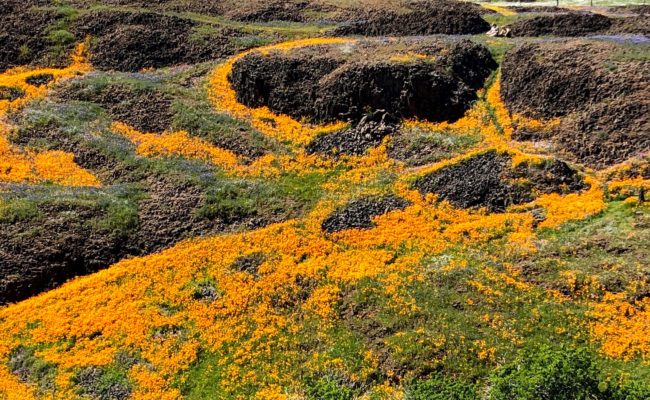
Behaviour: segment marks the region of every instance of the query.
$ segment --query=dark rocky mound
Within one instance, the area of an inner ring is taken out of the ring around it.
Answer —
[[[102,3],[105,4],[123,6],[144,7],[148,7],[150,8],[166,4],[175,1],[173,0],[102,0]]]
[[[386,196],[382,197],[367,197],[354,200],[350,202],[345,206],[337,210],[323,221],[321,228],[326,232],[331,233],[349,229],[368,229],[375,226],[372,220],[374,217],[382,215],[392,211],[403,210],[411,204],[408,201],[402,198],[394,196]]]
[[[127,140],[111,137],[100,140],[82,128],[71,129],[55,119],[44,123],[38,116],[35,124],[23,114],[16,114],[14,123],[21,127],[9,137],[13,143],[21,146],[71,152],[80,166],[92,171],[105,185],[102,189],[82,188],[68,189],[62,194],[54,190],[64,190],[50,185],[0,185],[0,192],[16,196],[19,204],[29,204],[29,212],[0,210],[0,304],[19,300],[60,285],[68,279],[100,270],[126,257],[144,255],[164,249],[184,239],[238,229],[252,229],[300,215],[306,205],[302,200],[282,192],[273,192],[266,183],[222,179],[211,167],[189,162],[183,166],[178,159],[171,165],[147,158],[134,157],[132,145]],[[264,189],[273,193],[268,198],[260,194]],[[85,114],[84,108],[74,105],[78,113]],[[88,125],[94,125],[99,120],[92,120]]]
[[[524,140],[551,140],[570,156],[581,163],[598,168],[618,163],[649,149],[650,116],[650,101],[647,94],[647,84],[650,80],[650,61],[635,55],[643,49],[609,43],[574,41],[523,45],[507,53],[502,64],[502,96],[511,111],[537,118],[563,117],[559,128],[541,138],[535,132],[519,132],[518,137]]]
[[[18,0],[3,0],[0,4],[0,72],[12,67],[36,63],[45,63],[45,57],[48,44],[44,30],[59,17],[56,12],[30,9],[32,4]]]
[[[148,254],[170,246],[185,238],[194,237],[225,230],[227,224],[222,221],[203,218],[198,211],[205,203],[205,193],[200,187],[192,183],[177,181],[173,178],[158,176],[150,176],[145,182],[147,189],[147,196],[139,202],[138,213],[139,224],[132,240],[137,244],[140,254]],[[234,224],[244,221],[247,216],[242,215],[241,221],[228,221]]]
[[[244,3],[239,9],[232,12],[227,15],[232,19],[244,22],[263,22],[278,21],[301,22],[306,22],[311,20],[305,12],[313,12],[320,11],[320,8],[308,1],[264,1],[260,4],[254,1]]]
[[[329,55],[309,54],[302,54],[296,55],[276,52],[269,55],[253,53],[243,58],[235,63],[229,79],[236,91],[238,101],[251,107],[267,106],[275,111],[299,118],[311,115],[315,112],[314,105],[317,100],[320,80],[346,62]]]
[[[650,36],[650,16],[642,15],[638,16],[619,18],[612,18],[612,26],[608,33],[611,34],[633,34]]]
[[[609,7],[608,12],[616,14],[627,14],[650,15],[650,5],[627,5],[625,6],[617,6]]]
[[[87,222],[101,217],[102,211],[89,206],[66,204],[42,206],[43,217],[29,222],[4,221],[0,223],[0,304],[23,299],[49,288],[56,287],[72,277],[91,273],[118,261],[125,253],[124,248],[131,248],[126,238],[111,238],[111,232],[94,228]]]
[[[507,8],[517,13],[565,13],[570,12],[569,10],[564,8],[552,6],[508,6]]]
[[[110,84],[97,90],[82,86],[83,82],[74,82],[58,92],[58,96],[65,100],[89,101],[101,105],[114,120],[125,123],[142,132],[163,132],[170,127],[174,114],[172,107],[172,98],[164,93],[148,87],[134,89],[124,85]]]
[[[399,120],[382,110],[379,110],[369,115],[364,116],[358,124],[352,128],[346,130],[325,135],[316,138],[307,146],[306,150],[308,154],[320,153],[335,156],[340,154],[351,155],[362,155],[369,149],[378,146],[382,142],[385,137],[396,133],[399,129]]]
[[[306,118],[321,122],[342,119],[358,121],[368,112],[384,110],[399,117],[415,117],[434,121],[453,120],[460,118],[476,98],[476,91],[496,65],[489,52],[485,47],[467,40],[456,40],[428,39],[430,41],[404,42],[405,46],[414,52],[423,53],[431,57],[426,59],[416,58],[406,61],[392,59],[394,42],[364,42],[358,45],[340,46],[321,46],[289,52],[274,52],[268,55],[253,53],[236,62],[229,79],[237,93],[238,101],[252,107],[267,106],[276,112],[286,114],[296,118]]]
[[[476,34],[483,33],[489,30],[490,26],[481,16],[483,12],[473,5],[462,2],[447,0],[436,0],[438,1],[412,2],[405,4],[406,11],[379,8],[371,9],[358,9],[350,11],[350,18],[333,32],[341,36],[355,35],[374,36],[400,36],[446,34],[456,35],[461,34]]]
[[[231,29],[216,30],[198,40],[193,34],[193,30],[199,24],[182,18],[151,13],[106,12],[98,11],[82,15],[75,23],[73,27],[76,36],[82,38],[90,35],[94,38],[91,50],[91,63],[100,69],[136,72],[145,68],[156,68],[187,63],[195,63],[217,58],[232,54],[237,50],[230,39],[242,33]]]
[[[0,221],[0,304],[23,299],[42,291],[56,287],[73,277],[84,275],[103,269],[127,256],[142,255],[160,250],[182,239],[200,234],[222,230],[224,225],[206,220],[198,221],[196,209],[202,204],[202,194],[200,189],[186,185],[152,182],[148,184],[148,196],[141,202],[138,213],[131,216],[131,226],[118,229],[106,223],[108,210],[101,207],[75,202],[64,204],[47,204],[39,206],[40,218],[24,221]]]
[[[587,107],[583,110],[564,118],[559,127],[552,137],[559,147],[574,157],[583,164],[597,168],[602,168],[622,162],[632,157],[642,154],[650,149],[650,97],[636,94],[631,96],[618,98],[608,102],[597,103]]]
[[[540,165],[522,164],[513,170],[511,157],[505,154],[500,154],[495,151],[491,151],[469,158],[419,178],[413,186],[423,194],[435,193],[440,200],[446,200],[456,207],[463,208],[485,208],[490,212],[504,212],[509,206],[531,202],[537,195],[554,192],[564,193],[582,190],[585,186],[578,173],[563,162],[556,160]]]
[[[21,89],[16,87],[0,86],[0,101],[4,100],[13,101],[17,100],[25,95],[25,92]]]
[[[608,17],[600,14],[571,12],[564,14],[544,15],[516,22],[508,26],[511,30],[513,36],[519,37],[528,36],[547,36],[545,35],[576,37],[606,32],[612,25],[612,20]]]
[[[200,1],[173,1],[163,5],[163,9],[167,11],[180,12],[189,12],[217,16],[221,16],[225,14],[226,10],[223,0],[204,0]],[[146,2],[148,0],[141,0]]]
[[[35,86],[41,86],[46,85],[54,80],[54,76],[52,74],[46,73],[42,73],[44,74],[38,74],[32,75],[26,78],[25,82],[30,85]]]

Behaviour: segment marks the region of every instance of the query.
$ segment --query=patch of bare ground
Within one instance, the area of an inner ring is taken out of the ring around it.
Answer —
[[[338,209],[325,219],[322,224],[323,231],[331,233],[349,229],[369,229],[375,226],[372,220],[373,218],[387,213],[393,211],[406,209],[410,203],[405,199],[392,195],[387,196],[373,197],[365,197],[353,200],[344,206]]]
[[[563,117],[560,126],[550,132],[543,133],[526,131],[516,133],[515,137],[525,140],[549,140],[557,145],[561,151],[576,161],[595,168],[601,168],[621,162],[650,150],[650,99],[647,94],[647,84],[650,80],[650,61],[646,58],[636,56],[641,49],[603,42],[564,41],[521,45],[507,53],[502,66],[502,95],[510,111],[537,118]]]

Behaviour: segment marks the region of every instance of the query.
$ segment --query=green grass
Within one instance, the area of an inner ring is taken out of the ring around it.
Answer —
[[[13,224],[32,220],[39,217],[40,213],[35,203],[26,199],[19,198],[11,201],[6,200],[0,203],[0,222]]]
[[[126,400],[130,396],[132,389],[132,384],[128,375],[128,371],[135,363],[143,361],[124,352],[119,352],[112,363],[102,367],[92,366],[80,368],[72,378],[71,382],[75,385],[77,394],[85,398],[115,400]]]
[[[55,389],[56,365],[46,361],[36,355],[36,348],[20,346],[12,350],[9,356],[9,361],[7,365],[9,371],[18,376],[20,380],[34,385],[38,394],[42,396],[52,392]]]
[[[278,220],[288,217],[296,217],[313,207],[322,194],[321,186],[329,178],[330,174],[311,173],[302,175],[298,174],[287,174],[272,180],[265,179],[261,180],[220,180],[206,186],[206,204],[199,212],[200,216],[210,219],[217,218],[224,221],[234,221],[244,216],[254,217],[273,216]]]
[[[195,400],[214,399],[225,400],[234,399],[234,397],[221,388],[221,381],[223,372],[219,366],[221,361],[216,353],[201,352],[187,375],[187,379],[183,383],[179,385],[186,400]]]
[[[609,58],[610,61],[615,62],[630,62],[628,61],[645,62],[650,61],[650,44],[644,43],[639,44],[624,44],[617,46],[617,51],[612,54]]]
[[[508,16],[496,13],[494,14],[485,14],[481,17],[491,24],[495,24],[501,27],[506,26],[518,21],[530,18],[532,16],[519,14]]]
[[[425,380],[415,380],[406,386],[406,400],[475,400],[478,396],[478,386],[471,383],[453,379],[440,375],[435,375]]]
[[[518,261],[525,274],[530,274],[530,278],[541,281],[575,297],[601,297],[605,290],[614,293],[623,291],[630,287],[647,284],[649,279],[644,272],[644,260],[650,259],[650,249],[647,245],[650,241],[650,213],[643,208],[637,210],[634,206],[620,202],[612,202],[604,213],[588,220],[568,224],[558,231],[547,231],[540,238],[541,247],[537,255]],[[568,285],[567,280],[560,275],[566,271],[573,271],[578,279],[575,285]],[[600,287],[588,284],[594,277],[600,282]]]
[[[475,399],[478,393],[489,393],[492,399],[537,399],[539,393],[556,393],[566,379],[588,396],[583,398],[641,400],[647,388],[634,386],[634,381],[647,375],[648,368],[635,363],[626,369],[597,355],[598,344],[588,342],[586,307],[577,299],[559,303],[548,300],[545,281],[524,290],[509,285],[501,279],[491,280],[493,273],[510,274],[509,269],[490,255],[502,253],[503,244],[499,238],[486,245],[473,248],[459,248],[426,260],[421,267],[426,273],[425,279],[412,282],[402,290],[418,305],[418,311],[397,313],[380,280],[366,278],[353,287],[343,288],[343,296],[337,307],[340,317],[326,330],[308,319],[302,320],[298,335],[287,340],[306,354],[318,353],[328,359],[339,359],[347,373],[360,374],[368,365],[364,355],[367,349],[373,349],[381,362],[365,381],[351,384],[345,376],[326,367],[306,376],[299,376],[300,385],[308,399],[347,399],[365,393],[365,389],[385,380],[387,375],[406,383],[407,399]],[[604,214],[579,223],[569,224],[560,230],[543,232],[542,241],[556,243],[587,240],[598,230],[603,229],[628,235],[636,229],[633,220],[639,218],[634,209],[621,203],[614,203]],[[216,354],[204,354],[190,370],[184,392],[190,398],[229,398],[219,386],[221,358]],[[485,359],[478,356],[477,341],[484,341],[485,347],[494,349],[494,355]],[[470,281],[477,281],[497,291],[498,295],[478,291]],[[531,262],[542,264],[549,255],[543,247]],[[444,269],[451,261],[467,261],[464,268]],[[579,257],[570,254],[562,257],[564,263],[580,262]],[[519,387],[522,394],[512,397],[508,389]],[[619,376],[625,375],[624,371],[632,375],[618,386]],[[297,366],[305,361],[298,356],[290,361]],[[271,357],[281,357],[284,351],[276,349]],[[619,228],[609,226],[603,221],[615,221]],[[502,321],[502,325],[490,326],[491,321]],[[488,267],[496,272],[488,274],[483,273]],[[641,240],[634,239],[635,246],[641,246]]]
[[[439,161],[445,158],[450,158],[466,150],[480,142],[481,136],[479,132],[469,132],[463,135],[443,131],[437,132],[431,132],[415,127],[410,129],[403,129],[398,136],[393,138],[389,148],[389,152],[392,156],[404,161],[408,165],[415,166],[428,164]]]

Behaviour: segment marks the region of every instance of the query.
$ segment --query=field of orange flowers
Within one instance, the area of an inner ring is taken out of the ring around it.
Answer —
[[[316,136],[345,128],[345,124],[318,126],[277,114],[266,108],[252,109],[238,103],[227,78],[231,67],[245,52],[216,66],[205,83],[212,107],[289,146],[289,153],[267,154],[248,164],[236,154],[183,131],[159,133],[141,132],[117,120],[110,129],[132,143],[139,158],[178,157],[212,165],[228,176],[266,178],[292,174],[329,174],[316,206],[303,217],[249,231],[187,240],[157,254],[124,260],[100,272],[72,280],[60,288],[0,309],[0,394],[2,400],[97,398],[96,393],[84,388],[83,371],[98,371],[108,387],[127,386],[129,398],[144,400],[193,398],[256,399],[348,398],[323,396],[312,389],[325,381],[350,390],[355,397],[367,399],[398,399],[407,397],[409,382],[437,370],[481,385],[492,370],[510,361],[521,348],[552,342],[589,346],[610,363],[630,366],[631,374],[602,376],[603,382],[639,378],[641,373],[650,374],[650,303],[647,296],[630,300],[630,294],[648,290],[641,278],[618,292],[584,297],[580,291],[603,290],[598,279],[587,282],[574,271],[564,270],[557,285],[545,285],[521,271],[520,260],[534,260],[540,249],[565,227],[589,223],[615,208],[648,215],[647,204],[638,203],[639,187],[650,188],[646,179],[621,173],[626,164],[602,172],[583,170],[589,189],[573,194],[543,194],[530,203],[511,207],[502,213],[460,209],[413,189],[415,179],[491,150],[511,157],[513,165],[543,163],[553,155],[524,142],[510,140],[515,126],[549,130],[558,121],[537,121],[509,113],[501,100],[499,76],[479,94],[480,99],[458,122],[437,124],[414,120],[404,122],[408,126],[457,136],[476,131],[482,140],[463,154],[422,167],[410,167],[387,156],[388,139],[362,156],[346,156],[336,159],[307,154],[304,146]],[[74,163],[74,154],[54,151],[40,153],[10,144],[7,112],[47,95],[49,87],[32,87],[23,81],[32,74],[50,73],[56,78],[49,85],[89,72],[81,46],[68,68],[40,70],[16,69],[0,74],[0,85],[20,87],[27,94],[17,101],[0,103],[0,183],[53,184],[67,186],[102,186],[100,180]],[[373,218],[373,228],[325,233],[320,226],[329,215],[355,198],[390,195],[408,199],[408,207]],[[343,44],[349,39],[294,40],[253,51],[289,51],[303,46]],[[546,218],[537,224],[531,211],[543,208]],[[31,374],[16,374],[17,359]],[[260,260],[251,268],[241,268],[242,260]]]

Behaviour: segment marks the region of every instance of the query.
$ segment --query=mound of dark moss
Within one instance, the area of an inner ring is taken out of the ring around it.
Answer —
[[[322,230],[326,232],[331,233],[349,229],[369,229],[375,226],[373,218],[387,213],[392,211],[403,210],[411,204],[408,201],[399,197],[390,195],[382,197],[366,197],[353,200],[343,207],[337,210],[325,219],[321,226]]]
[[[380,110],[363,117],[357,125],[349,129],[317,137],[306,148],[308,154],[321,153],[335,156],[340,154],[351,155],[362,155],[369,149],[377,146],[382,143],[383,139],[387,136],[395,134],[399,129],[399,120],[391,115]]]
[[[501,79],[502,97],[511,111],[532,117],[544,119],[562,117],[560,127],[542,137],[537,137],[534,132],[521,132],[517,135],[524,140],[550,140],[559,145],[560,149],[579,162],[598,168],[615,164],[649,149],[650,109],[647,93],[647,83],[650,79],[650,61],[637,55],[645,49],[644,45],[625,46],[612,43],[577,41],[564,41],[550,43],[528,44],[520,46],[507,53],[503,61]]]
[[[195,22],[178,17],[144,12],[116,12],[94,11],[82,15],[74,24],[73,29],[76,36],[82,38],[88,36],[94,37],[91,48],[91,61],[94,66],[104,70],[137,71],[146,68],[157,68],[187,63],[196,63],[229,55],[238,50],[230,39],[242,35],[239,31],[228,29],[208,29],[206,35],[199,38],[194,34],[200,25]]]
[[[335,35],[346,36],[353,35],[376,36],[400,36],[446,34],[454,35],[463,34],[477,34],[487,32],[491,26],[480,16],[482,12],[474,5],[462,2],[446,0],[438,0],[439,1],[411,2],[405,4],[405,10],[398,10],[382,8],[366,9],[358,9],[351,11],[349,19],[335,30]]]
[[[238,101],[252,107],[267,106],[276,112],[320,122],[331,121],[340,119],[358,121],[369,112],[384,110],[400,118],[413,117],[434,121],[455,120],[461,117],[476,98],[476,91],[496,66],[487,48],[467,40],[428,39],[417,41],[372,41],[340,46],[319,46],[287,52],[273,52],[267,55],[252,53],[236,62],[229,78],[237,94]],[[414,52],[424,54],[426,58],[416,57],[405,60],[392,57],[403,53]]]
[[[550,161],[540,165],[522,164],[513,169],[511,156],[504,154],[500,154],[495,151],[490,151],[461,161],[424,176],[414,182],[414,187],[424,195],[431,193],[436,194],[439,200],[446,200],[456,207],[463,208],[485,208],[490,212],[504,212],[509,206],[526,203],[534,200],[537,195],[555,192],[564,193],[580,191],[586,187],[579,174],[565,163],[558,160]]]
[[[568,12],[570,13],[545,15],[539,16],[529,19],[518,21],[508,26],[511,30],[513,36],[519,37],[526,36],[565,36],[570,37],[583,36],[605,32],[612,26],[612,22],[611,18],[600,14],[578,12]]]

